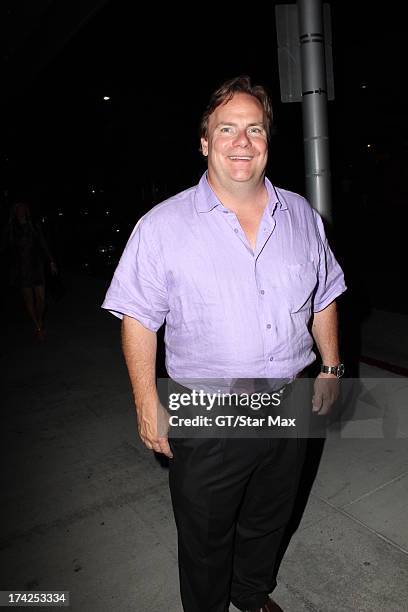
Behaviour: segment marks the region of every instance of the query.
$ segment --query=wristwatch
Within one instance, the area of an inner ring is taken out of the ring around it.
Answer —
[[[321,371],[322,373],[333,374],[337,376],[338,379],[344,375],[345,367],[343,363],[339,363],[341,364],[334,366],[321,365]]]

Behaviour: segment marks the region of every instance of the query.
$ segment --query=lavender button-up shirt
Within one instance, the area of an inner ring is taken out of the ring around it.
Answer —
[[[304,198],[292,192],[276,188],[265,178],[269,199],[259,226],[255,251],[250,246],[235,213],[224,207],[210,187],[205,173],[198,185],[184,191],[156,206],[140,219],[132,233],[116,270],[102,307],[120,317],[127,315],[136,319],[149,330],[157,331],[165,320],[166,367],[171,378],[181,381],[189,379],[293,378],[315,359],[312,338],[307,328],[313,312],[322,310],[346,289],[343,274],[328,244],[321,219]]]

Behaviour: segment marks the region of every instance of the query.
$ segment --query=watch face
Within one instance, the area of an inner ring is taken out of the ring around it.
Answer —
[[[337,377],[339,378],[343,376],[344,374],[345,368],[344,364],[339,364],[337,367]]]

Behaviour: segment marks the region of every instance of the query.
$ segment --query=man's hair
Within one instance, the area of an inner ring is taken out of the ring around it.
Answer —
[[[241,75],[225,82],[212,94],[206,109],[201,119],[200,128],[200,137],[204,138],[208,138],[208,124],[210,115],[215,111],[217,107],[230,101],[236,93],[244,93],[255,97],[260,103],[264,112],[266,133],[269,141],[273,117],[272,105],[270,97],[268,93],[264,87],[260,85],[252,85],[250,77],[246,75]]]

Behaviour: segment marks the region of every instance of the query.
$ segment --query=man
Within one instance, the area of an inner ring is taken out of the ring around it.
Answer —
[[[208,160],[208,170],[197,185],[156,206],[141,219],[130,238],[102,306],[122,317],[123,349],[134,392],[140,437],[148,448],[170,457],[170,487],[178,535],[181,596],[185,612],[226,612],[230,601],[241,610],[272,611],[281,609],[268,595],[274,589],[278,551],[294,502],[304,449],[297,438],[234,438],[228,437],[171,439],[158,429],[160,414],[155,377],[156,333],[165,320],[166,365],[170,378],[181,383],[190,380],[215,380],[231,390],[234,380],[295,380],[315,359],[309,327],[313,313],[312,331],[324,365],[330,370],[316,378],[313,406],[305,406],[303,410],[326,415],[337,393],[327,384],[341,372],[337,338],[336,297],[345,290],[343,275],[327,243],[321,219],[302,196],[274,187],[265,176],[272,111],[268,95],[261,86],[252,86],[249,77],[239,77],[223,84],[212,96],[201,123],[201,151]]]

